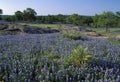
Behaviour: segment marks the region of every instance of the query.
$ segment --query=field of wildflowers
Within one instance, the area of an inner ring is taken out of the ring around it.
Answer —
[[[112,43],[112,42],[107,39],[97,38],[93,38],[84,36],[81,38],[86,38],[83,40],[74,40],[61,37],[63,38],[58,37],[62,34],[58,33],[53,33],[51,34],[34,34],[14,35],[1,35],[0,38],[0,82],[120,82],[120,45]]]

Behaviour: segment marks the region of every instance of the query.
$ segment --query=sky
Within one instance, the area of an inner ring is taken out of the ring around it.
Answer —
[[[3,14],[6,15],[12,15],[18,10],[22,11],[27,8],[32,8],[36,10],[34,11],[36,11],[38,15],[49,15],[47,14],[54,15],[59,14],[70,15],[74,13],[76,13],[80,15],[90,15],[90,16],[92,15],[99,14],[105,11],[114,11],[112,12],[120,11],[120,0],[0,0],[0,9],[4,10],[3,11]]]

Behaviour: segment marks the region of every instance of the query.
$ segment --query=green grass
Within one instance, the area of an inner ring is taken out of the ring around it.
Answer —
[[[27,24],[30,26],[34,26],[39,27],[46,28],[50,27],[48,28],[58,28],[62,25],[56,24]]]
[[[116,38],[116,36],[119,34],[115,33],[113,34],[111,34],[108,39],[108,40],[114,44],[120,45],[120,38]]]
[[[110,31],[106,33],[106,32],[105,28],[98,28],[86,27],[89,31],[90,30],[94,31],[98,34],[100,34],[108,37],[112,35],[116,35],[114,36],[120,35],[120,28],[109,28]]]
[[[63,24],[31,24],[23,23],[18,23],[22,25],[23,25],[36,26],[34,27],[46,28],[59,29],[65,27],[69,27],[67,25]]]
[[[34,24],[22,23],[18,23],[22,25],[27,25],[35,27],[43,28],[47,28],[56,29],[63,30],[68,28],[71,27],[65,24]],[[105,28],[99,28],[87,27],[83,27],[89,30],[95,31],[95,32],[99,34],[108,35],[108,33],[107,34]],[[119,35],[120,33],[120,28],[110,28],[110,33],[109,34],[115,34]],[[75,26],[74,25],[74,27],[75,27]]]
[[[97,32],[98,33],[106,32],[105,28],[98,28],[86,27],[88,30],[92,30]],[[119,31],[120,33],[120,28],[110,28],[110,33],[118,32]]]

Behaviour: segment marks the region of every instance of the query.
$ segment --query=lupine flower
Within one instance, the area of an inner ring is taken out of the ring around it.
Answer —
[[[109,82],[107,81],[114,82],[119,82],[120,80],[120,65],[119,60],[120,62],[120,55],[119,57],[120,51],[120,45],[117,45],[112,43],[108,40],[106,39],[102,39],[87,37],[87,39],[83,41],[81,40],[70,40],[63,38],[59,39],[56,37],[60,34],[37,34],[17,35],[6,35],[0,36],[0,82],[2,77],[6,82],[19,82],[17,81],[24,82],[47,82],[46,81],[61,82],[59,81],[68,82]],[[64,56],[68,57],[72,53],[71,51],[78,46],[80,45],[83,49],[84,47],[88,47],[88,51],[93,54],[93,61],[90,62],[87,66],[83,67],[76,67],[72,64],[66,67],[63,63],[65,59]],[[42,57],[42,55],[49,55],[50,53],[58,55],[65,55],[61,57],[59,62],[56,62],[46,57]],[[41,53],[42,50],[45,53]]]

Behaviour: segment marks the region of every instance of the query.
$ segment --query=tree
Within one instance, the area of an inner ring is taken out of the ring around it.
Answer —
[[[35,21],[36,20],[36,16],[37,14],[35,10],[31,8],[27,8],[27,9],[23,11],[23,16],[25,21]]]
[[[120,18],[120,11],[118,11],[117,13],[116,11],[116,16]]]
[[[116,12],[116,18],[117,26],[120,27],[120,11]]]
[[[65,18],[67,17],[63,16],[65,15],[60,14],[56,15],[56,22],[65,23]]]
[[[93,25],[96,27],[105,27],[106,28],[106,32],[110,31],[109,30],[109,27],[116,27],[119,21],[119,16],[120,18],[119,12],[116,12],[116,14],[112,12],[108,11],[109,12],[105,12],[103,13],[98,15],[96,14],[93,18]]]
[[[36,21],[40,23],[44,23],[44,16],[37,16],[36,19]]]
[[[23,13],[21,11],[17,11],[16,10],[15,15],[16,20],[23,20]]]
[[[3,12],[1,8],[0,10],[0,14],[4,13]]]
[[[88,25],[88,26],[92,25],[90,24],[94,22],[93,21],[92,17],[85,17],[85,19],[80,19],[83,20],[83,23]]]
[[[2,9],[0,9],[0,21],[2,19],[1,16],[2,12],[3,13]]]
[[[104,13],[100,15],[98,21],[98,25],[101,27],[105,27],[106,28],[106,32],[108,32],[110,26],[111,27],[115,25],[115,17],[114,13],[110,12],[104,12]]]
[[[81,24],[80,19],[81,21],[81,16],[80,16],[77,14],[73,14],[67,18],[67,22],[72,23],[76,25],[80,25]]]
[[[55,19],[53,15],[49,15],[45,17],[45,22],[50,23],[56,22],[55,21]]]
[[[93,24],[95,28],[99,27],[98,21],[99,23],[99,18],[100,16],[96,14],[93,18]]]

